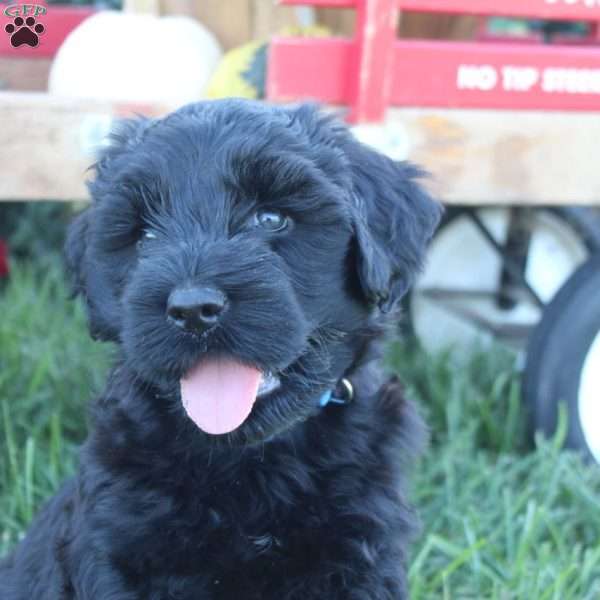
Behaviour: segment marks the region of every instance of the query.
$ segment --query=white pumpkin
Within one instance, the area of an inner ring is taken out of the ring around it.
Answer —
[[[58,52],[52,65],[49,80],[49,93],[66,96],[94,98],[137,103],[161,102],[174,107],[202,98],[208,82],[222,55],[222,51],[214,35],[196,20],[183,16],[158,16],[151,14],[135,14],[112,11],[102,11],[84,21],[68,35]]]

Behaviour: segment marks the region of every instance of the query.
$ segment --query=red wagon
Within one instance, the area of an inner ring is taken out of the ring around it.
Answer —
[[[600,0],[324,0],[280,0],[284,3],[356,9],[357,17],[354,38],[274,38],[270,50],[266,95],[273,101],[309,99],[348,108],[348,117],[357,135],[395,158],[412,158],[430,168],[437,194],[450,206],[445,221],[432,244],[428,269],[408,302],[409,322],[426,345],[453,341],[475,330],[520,349],[525,359],[523,393],[531,411],[533,426],[551,434],[556,428],[559,403],[565,401],[569,414],[567,444],[581,448],[600,463],[600,228],[597,211],[574,206],[597,204],[600,200]],[[407,12],[462,14],[542,20],[549,25],[540,34],[514,39],[485,35],[474,41],[453,41],[397,39],[398,17]],[[584,37],[563,37],[556,23],[581,22],[588,26]]]

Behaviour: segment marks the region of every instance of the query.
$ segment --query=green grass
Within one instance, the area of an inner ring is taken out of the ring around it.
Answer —
[[[413,396],[419,398],[431,430],[432,444],[415,472],[413,502],[418,506],[424,529],[414,553],[409,575],[413,599],[588,600],[600,598],[600,469],[594,465],[585,465],[577,454],[561,451],[566,423],[564,416],[554,440],[537,439],[535,448],[530,448],[524,436],[524,412],[519,403],[518,379],[511,357],[497,350],[492,353],[477,353],[460,369],[453,368],[451,356],[427,357],[418,352],[407,352],[396,346],[391,353],[391,362],[409,384]]]
[[[78,302],[72,302],[57,259],[47,261],[36,268],[26,265],[14,266],[10,283],[0,293],[0,556],[16,541],[42,501],[55,490],[62,480],[74,470],[77,444],[84,438],[86,426],[86,404],[93,391],[101,388],[108,361],[109,349],[93,342],[86,333],[83,306]]]
[[[410,569],[412,599],[589,600],[600,598],[600,468],[584,464],[576,455],[560,450],[565,425],[553,440],[538,440],[535,448],[528,447],[523,430],[524,412],[519,403],[518,379],[512,357],[499,351],[474,353],[468,363],[457,370],[450,354],[432,357],[394,345],[389,359],[421,406],[431,429],[431,445],[414,470],[412,499],[422,519],[422,533],[414,545]],[[82,306],[70,299],[58,264],[50,261],[37,269],[25,264],[15,266],[12,279],[0,297],[0,555],[15,543],[40,504],[76,466],[75,450],[85,433],[85,407],[89,398],[101,388],[111,349],[88,340]]]

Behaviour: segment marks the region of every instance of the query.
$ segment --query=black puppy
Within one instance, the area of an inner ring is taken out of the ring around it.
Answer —
[[[396,163],[358,143],[342,124],[309,106],[290,109],[234,100],[192,104],[162,119],[125,121],[98,161],[90,188],[94,202],[72,225],[65,253],[78,291],[85,297],[93,336],[118,343],[121,353],[104,392],[93,408],[91,435],[82,450],[80,471],[41,512],[24,541],[0,568],[1,600],[396,600],[406,597],[405,548],[416,519],[403,498],[402,465],[409,462],[422,428],[396,380],[386,381],[372,363],[385,325],[394,322],[396,305],[417,272],[441,210],[414,181],[421,173],[410,164]]]

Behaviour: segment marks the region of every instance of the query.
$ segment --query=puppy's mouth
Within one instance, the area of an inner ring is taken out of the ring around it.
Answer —
[[[208,434],[219,435],[229,433],[241,426],[250,414],[256,400],[265,397],[279,388],[281,384],[279,377],[271,373],[264,373],[255,367],[246,365],[229,358],[205,359],[190,370],[180,381],[181,399],[186,413],[199,428]]]

